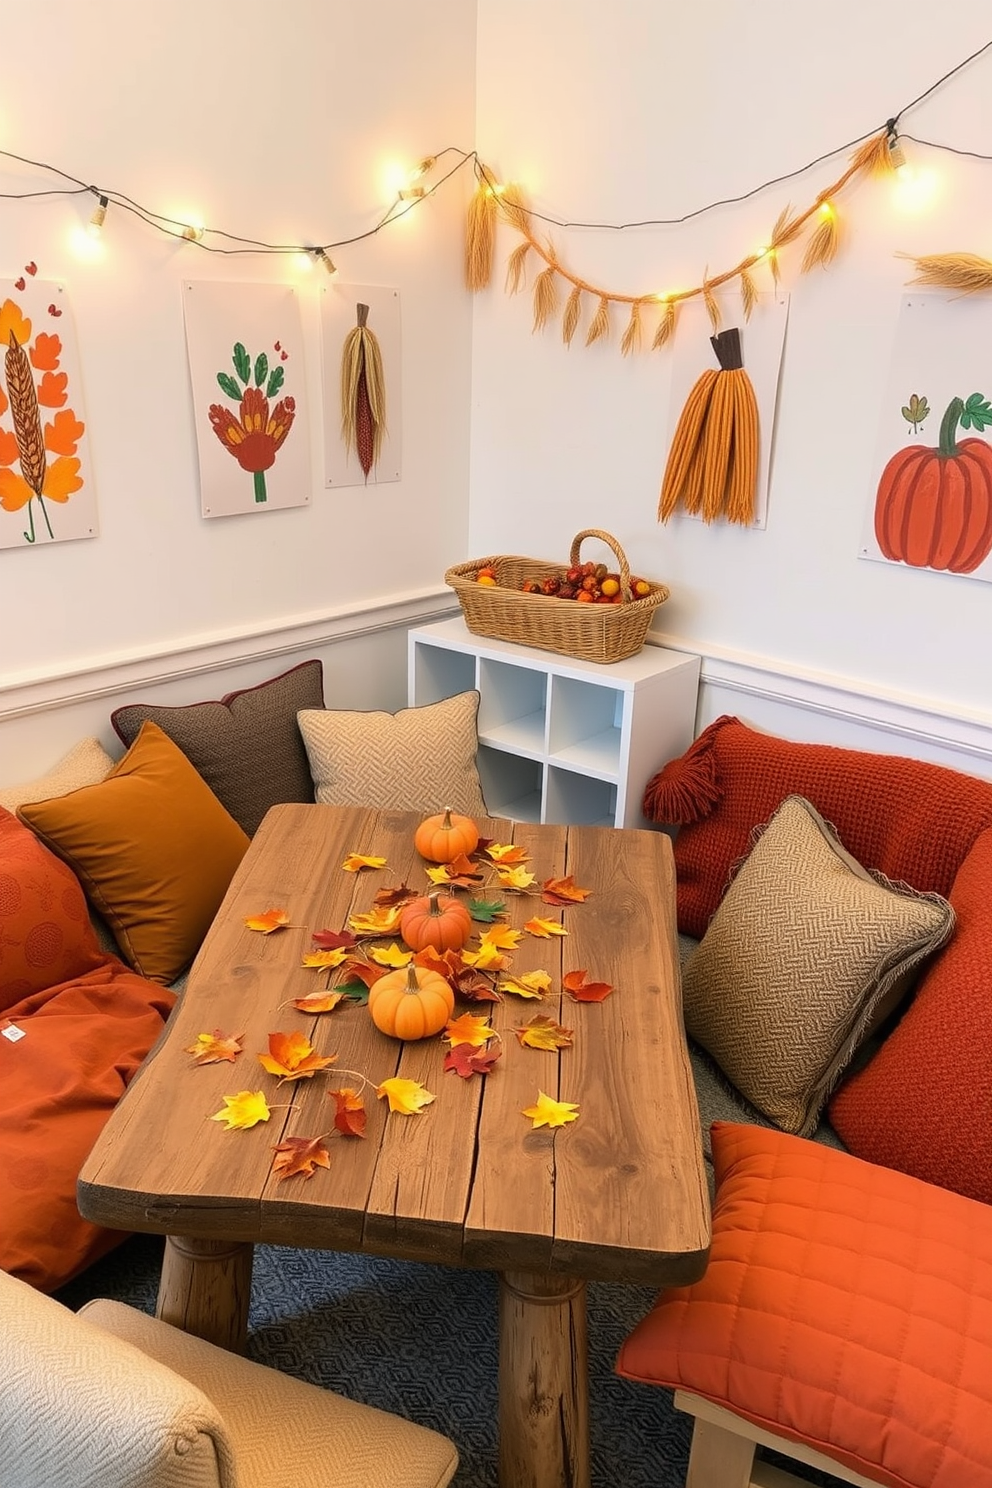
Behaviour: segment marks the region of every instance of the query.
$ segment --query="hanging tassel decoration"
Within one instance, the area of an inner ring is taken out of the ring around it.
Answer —
[[[680,505],[689,513],[700,512],[707,524],[723,513],[732,522],[748,525],[753,523],[758,461],[758,410],[752,384],[743,367],[739,329],[733,327],[710,338],[720,366],[703,371],[692,388],[681,413],[670,449],[659,498],[658,519],[665,522]]]
[[[492,275],[498,202],[494,178],[487,168],[480,163],[477,170],[478,184],[469,203],[466,227],[465,262],[465,280],[467,289],[474,292],[488,287]]]
[[[385,415],[386,411],[385,386],[380,347],[376,336],[367,326],[369,306],[360,302],[356,307],[357,325],[345,338],[342,356],[341,379],[341,432],[347,453],[354,446],[366,480],[380,456],[383,437],[386,431]]]

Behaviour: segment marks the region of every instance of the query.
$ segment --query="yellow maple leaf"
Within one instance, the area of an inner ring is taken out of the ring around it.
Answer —
[[[526,1027],[516,1027],[514,1031],[521,1046],[544,1050],[555,1050],[573,1045],[573,1030],[565,1028],[546,1015],[535,1015]]]
[[[505,925],[495,924],[480,934],[480,945],[511,950],[516,949],[522,936],[522,931],[511,928]]]
[[[539,917],[535,917],[524,924],[524,929],[534,936],[541,938],[549,938],[553,936],[564,936],[569,933],[559,921]]]
[[[500,969],[506,966],[507,960],[491,942],[481,943],[479,951],[473,951],[463,948],[461,954],[463,963],[478,970],[495,969]]]
[[[485,1015],[478,1016],[469,1013],[465,1013],[448,1022],[442,1035],[453,1046],[460,1044],[467,1044],[477,1047],[485,1045],[489,1039],[496,1036],[496,1030],[489,1026]]]
[[[271,933],[289,924],[290,920],[289,912],[280,908],[272,908],[261,914],[246,918],[244,922],[246,928],[266,934]]]
[[[434,886],[442,886],[451,882],[451,876],[448,871],[447,865],[443,864],[432,866],[425,867],[426,875]]]
[[[302,964],[305,968],[320,969],[333,968],[339,965],[347,958],[350,953],[348,947],[343,947],[330,950],[322,950],[310,952],[303,955]]]
[[[521,863],[527,860],[529,855],[524,848],[519,845],[491,843],[485,848],[486,854],[496,863]]]
[[[405,1114],[423,1114],[423,1108],[435,1099],[434,1095],[416,1081],[399,1077],[393,1077],[383,1082],[376,1089],[377,1098],[387,1098],[390,1111]]]
[[[536,882],[535,875],[522,867],[505,868],[497,865],[497,878],[504,887],[519,890],[525,890]]]
[[[270,1111],[264,1095],[262,1091],[243,1090],[234,1095],[223,1095],[226,1109],[214,1113],[209,1119],[227,1124],[226,1130],[250,1128],[259,1122],[269,1120]]]
[[[516,977],[506,977],[500,980],[497,990],[525,998],[542,998],[551,986],[551,980],[550,975],[543,971],[528,972]]]
[[[536,1105],[523,1110],[522,1114],[532,1119],[534,1129],[544,1125],[551,1127],[559,1127],[576,1120],[578,1115],[578,1104],[556,1101],[540,1090]]]
[[[356,935],[364,935],[377,937],[396,933],[398,929],[403,907],[401,904],[391,906],[376,906],[366,912],[362,912],[349,916],[348,925]]]
[[[413,952],[409,950],[404,950],[395,942],[387,947],[373,947],[368,952],[370,959],[382,965],[397,968],[403,968],[409,964],[413,956]]]
[[[242,1052],[242,1043],[244,1035],[229,1037],[224,1035],[218,1028],[211,1033],[200,1033],[193,1044],[186,1047],[184,1051],[193,1055],[195,1064],[202,1065],[224,1061],[233,1062]]]
[[[341,867],[346,871],[355,873],[365,869],[379,869],[385,866],[387,858],[373,855],[367,855],[351,852],[346,857]]]

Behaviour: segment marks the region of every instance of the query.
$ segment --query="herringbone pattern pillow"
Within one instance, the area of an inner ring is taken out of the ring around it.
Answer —
[[[318,804],[388,807],[428,814],[450,808],[469,816],[487,814],[476,764],[478,692],[472,690],[430,705],[402,710],[396,713],[305,710],[298,712],[298,723],[308,757]]]
[[[686,1030],[710,1053],[740,1092],[785,1131],[810,1135],[831,1090],[870,1027],[902,997],[925,958],[941,946],[953,931],[954,911],[938,894],[923,894],[868,872],[851,856],[809,801],[790,795],[771,817],[733,880],[683,975]]]

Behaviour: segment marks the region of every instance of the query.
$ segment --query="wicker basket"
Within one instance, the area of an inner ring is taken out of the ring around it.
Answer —
[[[628,599],[630,572],[626,556],[614,536],[596,528],[579,532],[572,541],[569,565],[510,555],[495,555],[448,568],[444,576],[459,598],[468,629],[475,634],[534,647],[593,662],[612,663],[638,653],[642,647],[655,608],[670,596],[666,585],[651,583],[651,593],[638,599]],[[584,604],[520,591],[524,579],[541,579],[552,573],[564,577],[568,567],[578,564],[581,543],[592,536],[608,544],[617,558],[623,604]],[[491,566],[497,578],[496,586],[481,585],[475,580],[479,568]]]

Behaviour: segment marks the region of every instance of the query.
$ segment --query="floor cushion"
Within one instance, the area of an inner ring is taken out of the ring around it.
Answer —
[[[83,786],[94,784],[105,778],[113,767],[114,761],[94,736],[79,740],[46,774],[28,781],[0,789],[0,806],[12,813],[22,804],[64,795]]]
[[[805,1444],[891,1488],[992,1488],[992,1227],[988,1208],[959,1195],[789,1134],[757,1127],[717,1123],[712,1132],[717,1188],[710,1262],[705,1276],[692,1287],[668,1290],[623,1343],[616,1369],[625,1378],[697,1394],[776,1434]]]

